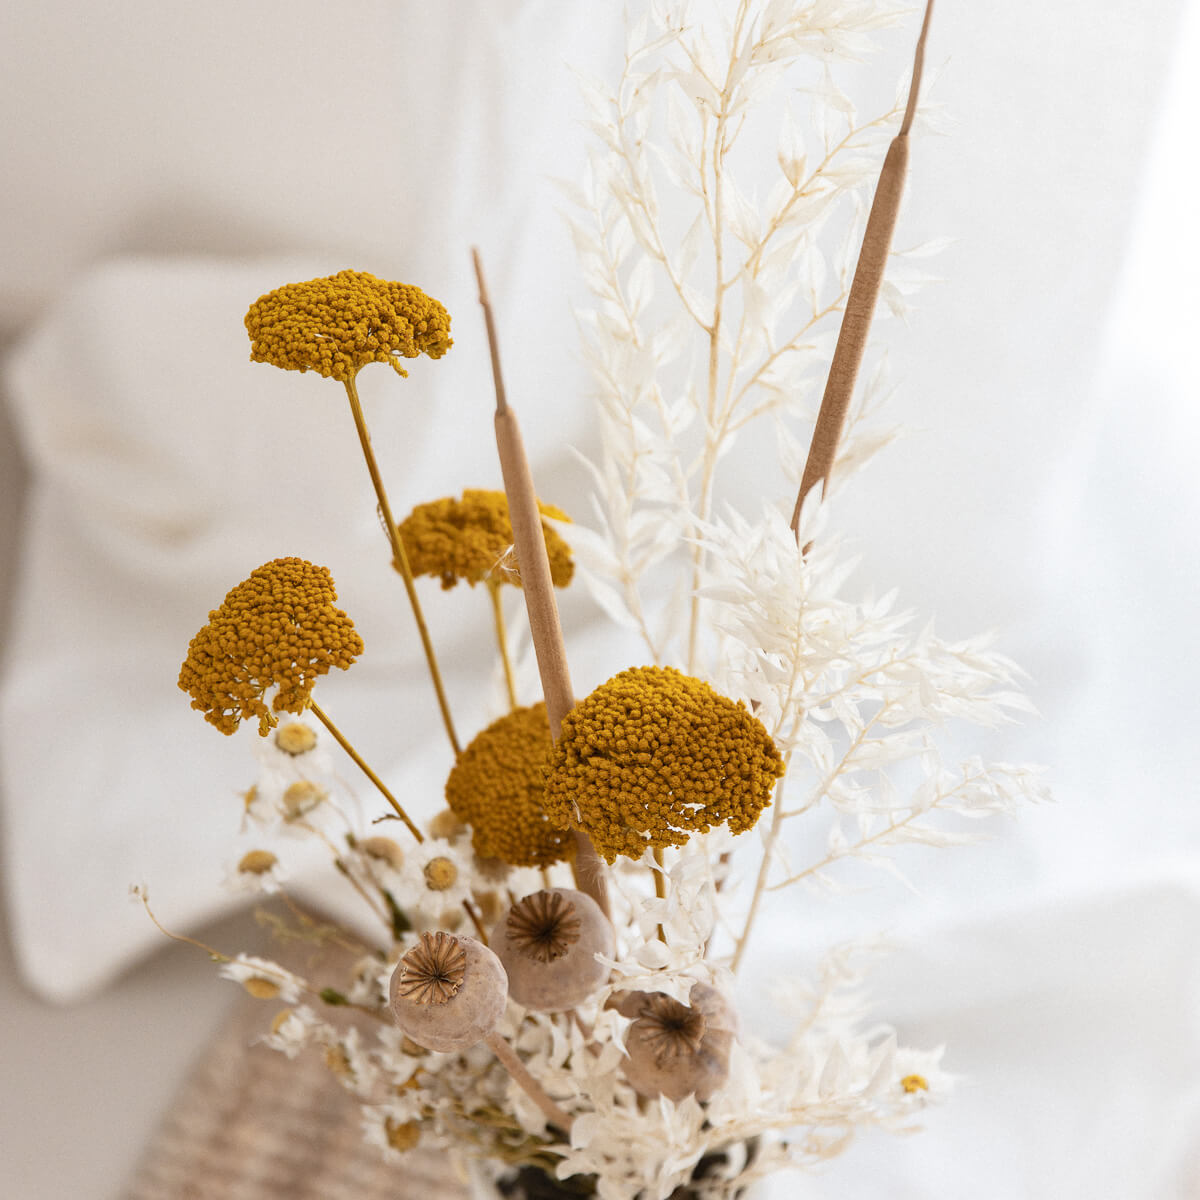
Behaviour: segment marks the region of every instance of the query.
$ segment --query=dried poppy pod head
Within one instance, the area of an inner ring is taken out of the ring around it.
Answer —
[[[390,981],[390,1004],[397,1025],[408,1038],[427,1050],[449,1052],[469,1048],[490,1034],[503,1016],[507,998],[507,980],[504,968],[495,954],[474,938],[439,932],[422,934],[420,942],[400,959]]]
[[[662,1096],[677,1102],[692,1094],[700,1101],[708,1100],[726,1081],[729,1071],[729,1052],[737,1031],[736,1013],[725,997],[716,989],[698,982],[692,988],[687,1005],[663,993],[627,993],[610,1001],[610,1006],[633,1019],[626,1037],[625,1077],[638,1093],[647,1098]]]
[[[592,995],[608,976],[608,967],[597,960],[596,954],[612,959],[616,949],[614,928],[595,901],[582,892],[563,887],[535,892],[515,903],[497,923],[489,939],[508,974],[510,996],[523,1006],[541,1012],[557,1012],[572,1009]]]

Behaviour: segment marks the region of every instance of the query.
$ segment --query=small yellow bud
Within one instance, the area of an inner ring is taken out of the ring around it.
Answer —
[[[287,820],[296,820],[318,806],[326,797],[327,793],[317,785],[307,780],[300,780],[289,785],[283,795],[282,800]]]
[[[922,1076],[918,1074],[911,1074],[902,1078],[900,1082],[903,1089],[906,1094],[913,1094],[919,1091],[929,1091],[929,1085],[926,1079]]]
[[[292,1015],[292,1008],[284,1008],[279,1011],[272,1020],[270,1026],[270,1030],[272,1034],[278,1034],[281,1029],[286,1022]]]
[[[359,845],[363,852],[371,858],[385,862],[394,869],[398,869],[402,866],[404,856],[401,847],[392,839],[382,836],[373,836],[360,841]]]
[[[237,868],[239,873],[257,875],[262,875],[267,873],[279,862],[273,853],[263,850],[252,850],[243,856],[239,861]]]
[[[324,1055],[325,1063],[332,1073],[342,1078],[350,1077],[353,1073],[348,1057],[341,1045],[333,1045],[326,1048]]]
[[[446,857],[439,856],[430,860],[425,864],[423,872],[427,888],[433,891],[445,891],[454,885],[458,877],[458,870],[454,863]]]
[[[303,722],[293,721],[280,725],[277,729],[274,736],[275,743],[279,749],[290,755],[297,756],[312,750],[317,742],[316,732]]]
[[[244,990],[256,999],[272,999],[279,994],[280,988],[275,982],[263,977],[256,976],[246,979],[243,983]]]
[[[414,1121],[398,1123],[388,1118],[385,1124],[388,1144],[392,1149],[402,1152],[410,1151],[418,1144],[420,1137],[420,1128],[418,1123]]]
[[[430,821],[429,830],[433,837],[452,840],[463,833],[467,827],[455,814],[451,809],[447,808],[436,814]]]

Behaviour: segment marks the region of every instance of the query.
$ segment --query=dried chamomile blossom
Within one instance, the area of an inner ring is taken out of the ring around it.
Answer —
[[[210,612],[208,624],[193,637],[177,685],[192,696],[192,707],[205,712],[205,719],[226,734],[232,734],[241,720],[257,716],[261,736],[277,723],[271,710],[299,713],[306,707],[316,679],[334,666],[347,670],[364,646],[349,617],[334,605],[336,590],[328,569],[291,556],[264,564],[228,593],[220,607]],[[263,694],[271,688],[279,688],[269,709],[263,701]]]
[[[306,987],[304,980],[281,967],[272,961],[239,953],[234,959],[220,966],[219,976],[239,983],[251,995],[258,999],[281,999],[286,1003],[295,1004]]]
[[[552,749],[544,799],[546,815],[553,824],[578,824],[609,864],[620,854],[638,860],[648,847],[682,846],[690,836],[724,822],[735,835],[752,827],[771,798],[773,787],[784,769],[781,757],[763,726],[745,707],[718,694],[708,684],[671,668],[637,667],[622,672],[595,690],[564,717],[561,736]]]
[[[285,877],[277,855],[268,850],[257,848],[245,852],[226,873],[225,885],[229,890],[261,895],[267,895],[277,893]]]
[[[397,358],[414,358],[423,353],[439,359],[453,343],[449,336],[450,318],[444,307],[415,286],[382,280],[366,272],[344,270],[332,276],[282,286],[260,297],[246,314],[245,325],[252,343],[251,359],[296,371],[316,370],[321,376],[342,381],[350,380],[369,362],[388,362],[401,376],[406,375]]]
[[[472,880],[467,855],[447,840],[431,838],[417,845],[406,847],[403,862],[399,870],[398,900],[408,915],[433,921],[449,909],[461,908],[462,902],[470,897]]]
[[[520,586],[519,571],[497,569],[514,542],[506,495],[501,491],[465,489],[461,501],[450,497],[417,506],[397,527],[414,574],[440,577],[443,589],[450,589],[463,579],[471,586],[482,581],[512,582]],[[569,585],[575,569],[568,544],[544,521],[542,527],[554,585],[561,588]],[[538,502],[542,516],[562,521],[570,520],[560,509]]]
[[[445,794],[449,808],[472,828],[472,845],[477,854],[485,858],[497,858],[513,866],[544,867],[567,858],[572,838],[563,821],[550,821],[543,807],[544,772],[552,741],[544,702],[532,706],[519,708],[497,720],[476,736],[458,759],[447,780]]]

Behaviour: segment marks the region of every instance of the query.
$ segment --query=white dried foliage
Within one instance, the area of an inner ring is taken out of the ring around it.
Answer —
[[[678,665],[753,706],[789,765],[773,803],[748,839],[717,829],[655,859],[621,860],[609,875],[617,949],[607,983],[572,1015],[527,1013],[512,1001],[500,1029],[544,1091],[575,1120],[565,1143],[484,1045],[456,1054],[421,1053],[389,1023],[388,977],[422,928],[462,924],[468,906],[541,887],[537,872],[493,878],[462,837],[414,846],[396,824],[370,825],[322,760],[267,755],[249,814],[257,844],[286,858],[297,833],[322,842],[379,922],[380,937],[335,991],[260,960],[234,959],[222,972],[237,981],[268,980],[290,1005],[263,1040],[290,1057],[312,1048],[363,1103],[364,1136],[400,1164],[409,1139],[502,1167],[530,1163],[559,1175],[596,1174],[602,1200],[664,1200],[684,1184],[698,1196],[726,1200],[757,1178],[839,1154],[861,1129],[911,1129],[922,1106],[949,1090],[938,1051],[901,1047],[892,1029],[868,1024],[865,966],[881,946],[835,948],[812,979],[779,985],[777,1000],[793,1025],[784,1045],[767,1045],[745,1031],[732,1050],[728,1082],[707,1102],[639,1101],[621,1071],[628,1020],[604,1003],[628,990],[663,991],[685,1002],[697,980],[731,993],[758,915],[778,891],[801,883],[836,892],[847,861],[891,867],[904,845],[947,846],[967,840],[971,823],[1045,794],[1037,772],[962,753],[963,731],[995,728],[1030,710],[1017,668],[984,638],[949,641],[896,607],[896,596],[855,596],[848,557],[815,490],[804,507],[797,539],[778,504],[790,511],[855,260],[871,189],[904,101],[907,73],[891,110],[863,119],[838,82],[839,65],[869,53],[873,34],[911,12],[890,0],[650,0],[629,23],[624,70],[616,88],[581,80],[594,147],[586,179],[563,185],[580,264],[594,303],[578,317],[600,411],[600,452],[586,464],[594,487],[593,528],[582,520],[566,532],[593,595],[608,615],[640,636],[651,662]],[[898,434],[878,417],[893,389],[886,357],[876,356],[853,402],[828,491],[833,493]],[[772,428],[779,461],[774,484],[760,464],[764,496],[747,516],[726,502],[723,473],[740,434],[759,421]],[[902,316],[937,241],[894,252],[883,307]],[[322,779],[331,797],[302,818],[289,818],[279,799],[294,779]],[[453,886],[433,895],[424,869],[432,855],[455,866]],[[403,860],[363,848],[386,834],[403,843]],[[691,1183],[696,1165],[714,1152],[704,1179]],[[558,866],[549,882],[569,886],[569,870]]]

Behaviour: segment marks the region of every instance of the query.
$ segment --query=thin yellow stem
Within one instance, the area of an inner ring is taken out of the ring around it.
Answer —
[[[516,690],[514,674],[507,639],[500,584],[492,580],[488,580],[486,585],[489,593],[493,612],[495,631],[506,683],[510,704],[510,709],[514,711],[519,707]]]
[[[387,787],[315,701],[310,698],[309,708],[328,730],[334,738],[388,801],[402,821],[406,824],[419,843],[424,841],[423,835],[411,820]]]
[[[666,881],[663,866],[664,857],[662,847],[654,847],[653,855],[657,868],[652,870],[656,898],[661,900],[666,898]],[[659,923],[656,935],[659,941],[665,943],[666,939],[663,926]]]
[[[394,564],[402,576],[416,623],[434,687],[445,728],[456,756],[462,752],[453,724],[436,657],[417,594],[413,575],[384,486],[371,444],[354,379],[349,377],[344,382],[357,432],[392,550]]]

